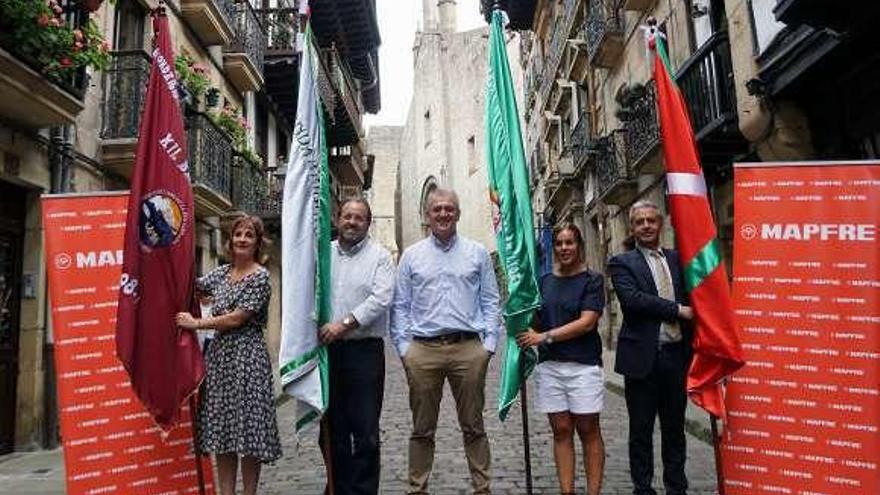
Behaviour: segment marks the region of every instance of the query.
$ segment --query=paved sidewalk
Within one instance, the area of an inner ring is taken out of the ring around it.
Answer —
[[[381,423],[383,467],[380,493],[404,494],[407,466],[407,443],[411,425],[405,377],[398,358],[387,348],[386,394]],[[289,401],[278,408],[285,456],[274,465],[265,467],[260,494],[320,494],[324,484],[323,465],[314,437],[307,438],[297,451],[293,431],[293,403]],[[496,412],[496,397],[500,360],[497,356],[491,363],[487,388],[486,424],[493,455],[493,494],[525,494],[524,470],[520,411],[518,403],[505,423],[499,422]],[[430,485],[431,493],[439,495],[467,494],[470,483],[452,398],[447,388],[441,410],[433,475]],[[631,491],[628,466],[626,412],[623,397],[609,390],[601,422],[606,446],[605,479],[603,493],[609,495],[629,495]],[[534,488],[534,494],[557,494],[558,490],[552,456],[552,442],[548,423],[544,416],[531,412],[529,420]],[[690,495],[707,495],[716,493],[713,450],[710,446],[688,434],[688,457],[687,472],[691,486]],[[659,484],[659,432],[655,437],[655,458],[658,464],[655,486]],[[584,481],[582,473],[577,485],[578,493],[584,493]],[[607,373],[611,389],[623,389],[615,386],[613,373]]]
[[[0,494],[20,495],[41,494],[64,494],[64,472],[62,450],[58,449],[29,452],[18,452],[4,456],[0,456]]]
[[[407,443],[411,425],[405,377],[399,361],[389,348],[387,355],[386,393],[382,420],[383,468],[380,492],[384,494],[404,493],[407,465]],[[278,410],[285,456],[275,464],[264,468],[259,494],[278,494],[317,495],[322,493],[324,482],[323,466],[314,438],[308,438],[297,452],[293,430],[293,401],[286,401]],[[525,490],[520,413],[517,404],[506,423],[499,422],[495,409],[500,360],[497,356],[491,363],[487,388],[486,424],[493,453],[493,492],[497,494],[524,494]],[[0,495],[64,494],[64,473],[61,449],[28,453],[17,453],[0,457]],[[621,390],[616,374],[606,373],[609,386],[602,418],[602,425],[606,448],[605,479],[603,493],[607,495],[631,494],[627,459],[626,414],[624,400],[613,390]],[[430,487],[434,495],[468,494],[469,476],[456,421],[453,402],[447,390],[442,407],[437,440],[435,467]],[[557,494],[549,426],[545,417],[531,412],[529,421],[535,494]],[[691,483],[690,495],[707,495],[715,493],[713,453],[709,445],[689,435],[687,473]],[[655,437],[655,456],[659,475],[659,438]],[[579,493],[584,493],[584,482],[582,474],[577,484]]]

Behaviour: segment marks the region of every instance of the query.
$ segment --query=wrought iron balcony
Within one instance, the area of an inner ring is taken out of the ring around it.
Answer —
[[[545,65],[545,77],[541,91],[545,103],[548,101],[547,96],[552,92],[562,54],[566,44],[575,14],[577,3],[575,0],[564,0],[562,12],[557,15],[553,26],[550,45],[547,55],[547,62]]]
[[[299,24],[299,13],[295,6],[256,10],[261,25],[265,31],[266,41],[265,58],[276,56],[289,56],[295,53],[296,38]]]
[[[195,111],[187,116],[189,163],[197,213],[206,216],[220,215],[232,207],[232,174],[233,146],[227,135],[213,123],[207,115]]]
[[[543,145],[540,143],[533,145],[529,158],[530,192],[533,192],[543,173],[545,166],[543,152]]]
[[[524,79],[524,89],[526,105],[526,110],[528,110],[535,99],[542,83],[543,79],[542,70],[543,72],[543,57],[537,55],[532,57],[528,65]],[[529,120],[531,112],[526,111],[525,114],[526,120]]]
[[[267,194],[264,199],[259,211],[257,214],[261,217],[267,220],[279,220],[281,212],[281,205],[283,197],[283,189],[285,177],[283,173],[269,171],[267,177]]]
[[[102,141],[102,163],[107,167],[126,178],[130,177],[134,161],[141,116],[149,75],[151,61],[149,55],[141,50],[113,52],[110,66],[104,73],[101,137]]]
[[[624,44],[623,38],[624,32],[624,17],[619,0],[591,0],[586,22],[586,36],[588,57],[592,66],[607,68],[613,67],[623,52]]]
[[[338,181],[340,186],[351,188],[361,188],[365,186],[367,179],[367,164],[361,142],[349,146],[331,147],[328,151],[328,162],[330,170]]]
[[[601,137],[597,140],[595,164],[596,168],[597,190],[599,198],[606,204],[622,205],[628,203],[636,192],[636,183],[626,163],[624,153],[623,130],[614,130],[609,135]]]
[[[262,163],[255,162],[240,153],[234,152],[233,163],[232,202],[235,208],[253,215],[259,215],[263,209],[269,192],[267,173]]]
[[[592,152],[591,148],[593,145],[587,114],[582,114],[571,135],[571,139],[572,155],[574,167],[578,175],[582,174],[589,158]]]
[[[298,57],[295,51],[296,38],[299,27],[299,14],[294,2],[290,1],[280,2],[279,7],[259,10],[257,12],[266,34],[266,45],[264,69],[265,87],[265,92],[288,122],[294,122],[296,117],[297,93],[296,89],[299,71]]]
[[[659,126],[656,105],[656,86],[653,80],[644,85],[639,84],[631,86],[620,98],[621,107],[618,113],[618,117],[623,123],[626,161],[629,167],[636,175],[645,161],[650,158],[660,142]]]
[[[224,49],[224,68],[233,84],[242,92],[253,91],[260,89],[264,83],[263,74],[264,55],[266,48],[266,36],[255,12],[248,2],[235,3],[236,9],[234,23],[234,30],[235,34],[231,43]]]
[[[234,0],[180,0],[180,7],[181,15],[205,43],[212,45],[227,45],[235,35],[233,28],[233,22],[236,17],[236,6]]]
[[[521,60],[527,60],[531,52],[533,46],[535,46],[535,34],[530,31],[524,31],[520,34],[519,55]]]
[[[588,54],[586,48],[586,40],[587,36],[586,23],[587,20],[585,16],[574,26],[572,31],[569,35],[569,43],[563,54],[561,72],[563,77],[571,80],[576,81],[580,84],[586,84],[588,74],[590,71],[590,66]]]
[[[104,72],[103,119],[101,133],[102,139],[118,139],[137,138],[140,124],[140,116],[143,106],[150,69],[150,56],[142,50],[113,52],[111,66]]]
[[[735,122],[737,118],[735,91],[728,34],[722,31],[715,34],[685,62],[676,75],[676,79],[688,106],[697,142],[730,122]]]
[[[348,66],[335,49],[324,50],[321,57],[321,66],[318,72],[318,85],[322,100],[330,117],[326,123],[328,146],[344,146],[354,144],[362,138],[362,124],[363,106],[360,89],[351,74]]]

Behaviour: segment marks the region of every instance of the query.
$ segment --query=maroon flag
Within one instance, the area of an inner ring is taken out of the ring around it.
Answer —
[[[133,389],[160,427],[170,429],[178,421],[179,407],[197,387],[205,371],[195,332],[177,328],[174,314],[191,309],[194,269],[194,205],[189,177],[187,144],[177,93],[178,82],[173,67],[173,55],[167,18],[161,10],[153,16],[155,39],[150,77],[141,122],[129,197],[116,333],[117,354],[130,376]]]

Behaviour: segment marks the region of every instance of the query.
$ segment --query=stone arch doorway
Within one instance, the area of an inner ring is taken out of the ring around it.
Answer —
[[[421,225],[421,229],[423,236],[427,236],[429,232],[427,213],[428,199],[431,193],[438,188],[437,179],[433,176],[429,176],[423,183],[420,196],[419,209],[419,213]]]

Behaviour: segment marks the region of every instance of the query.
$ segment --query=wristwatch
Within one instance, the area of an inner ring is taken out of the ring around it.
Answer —
[[[346,315],[342,320],[342,324],[348,329],[352,329],[356,326],[356,322],[355,318],[351,315]]]
[[[545,333],[544,343],[547,344],[553,344],[554,342],[554,338],[551,332],[547,331],[549,332]]]

